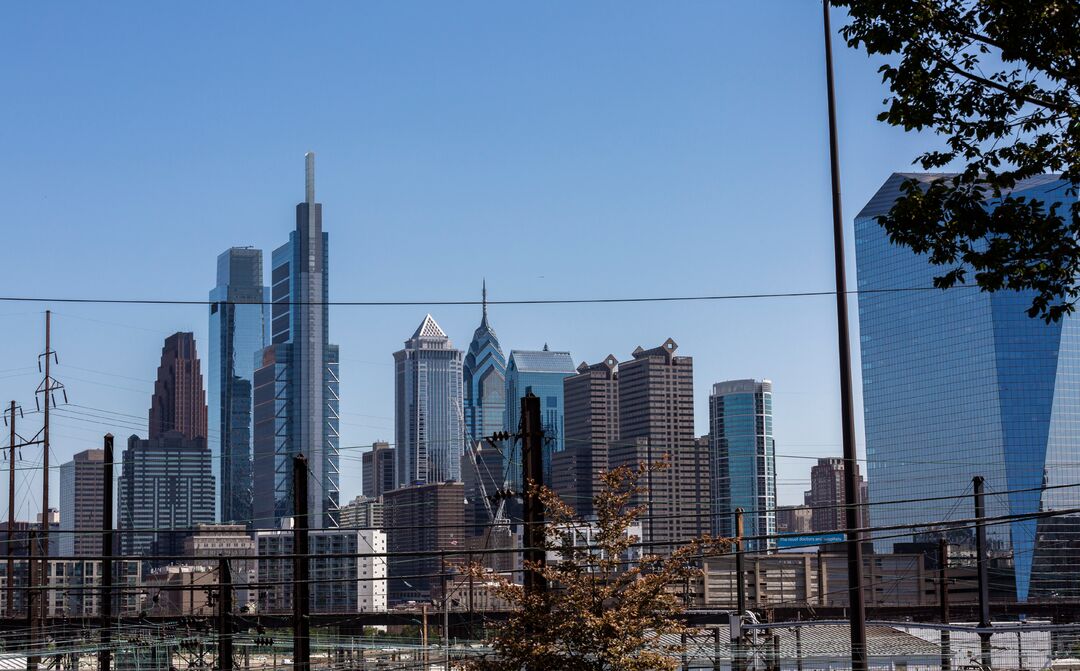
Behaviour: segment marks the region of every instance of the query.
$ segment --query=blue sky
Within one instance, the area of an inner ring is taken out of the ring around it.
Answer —
[[[286,240],[303,193],[303,153],[317,152],[317,192],[331,241],[332,300],[477,300],[484,276],[493,300],[815,291],[832,289],[832,251],[820,3],[807,0],[769,2],[403,3],[6,4],[1,12],[0,198],[4,205],[0,295],[204,299],[214,282],[215,256],[231,245],[254,245],[268,252]],[[747,301],[565,306],[492,306],[490,315],[505,350],[549,346],[590,362],[675,338],[682,353],[695,357],[697,432],[706,432],[709,385],[742,376],[773,379],[781,503],[800,501],[813,457],[840,454],[834,301],[831,297]],[[53,426],[53,460],[99,445],[104,432],[142,435],[162,339],[176,330],[193,330],[205,358],[206,307],[54,305],[58,374],[73,404]],[[338,308],[331,313],[331,334],[342,350],[342,445],[393,439],[392,356],[424,317],[425,307]],[[887,176],[937,141],[881,125],[874,118],[885,96],[876,62],[836,42],[844,206],[851,252],[851,219]],[[0,303],[0,398],[32,408],[45,304]],[[479,319],[478,306],[430,309],[458,346],[464,349]],[[359,451],[343,457],[342,499],[360,493]],[[40,480],[26,480],[17,490],[21,518],[38,510]],[[24,464],[37,464],[41,452],[27,448]]]

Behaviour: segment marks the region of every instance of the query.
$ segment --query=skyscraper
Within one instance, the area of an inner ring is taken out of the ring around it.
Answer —
[[[744,536],[772,535],[776,533],[776,470],[772,418],[772,386],[769,380],[744,379],[715,383],[709,400],[711,484],[713,534],[725,537],[735,536],[733,510],[743,508]],[[775,546],[775,542],[750,541],[749,549],[760,550]]]
[[[817,462],[810,470],[811,489],[804,494],[805,505],[810,509],[810,525],[813,532],[823,533],[846,530],[846,502],[844,478],[845,462],[841,457],[819,458]],[[861,502],[865,500],[865,480],[859,472],[859,465],[855,463],[856,481],[860,483],[857,501]],[[866,526],[867,520],[865,508],[859,510],[859,527]]]
[[[394,353],[395,367],[395,448],[397,485],[401,487],[417,484],[436,483],[461,480],[461,458],[464,445],[462,352],[454,348],[449,338],[429,314],[425,317],[403,349]]]
[[[335,527],[339,498],[339,354],[337,345],[329,344],[329,237],[322,229],[322,204],[315,202],[314,153],[306,153],[306,179],[305,200],[296,206],[296,227],[286,244],[273,251],[271,267],[271,308],[270,343],[263,351],[254,376],[254,516],[258,526],[278,526],[282,518],[293,514],[292,457],[303,452],[310,470],[308,510],[313,527]]]
[[[210,339],[208,376],[209,424],[212,429],[208,441],[212,456],[215,479],[220,485],[219,518],[222,522],[250,524],[252,519],[252,417],[254,370],[257,357],[265,345],[266,318],[269,289],[263,286],[262,250],[235,246],[219,255],[217,261],[217,284],[210,294]]]
[[[193,332],[178,332],[166,338],[162,351],[161,361],[158,370],[149,415],[149,437],[154,439],[170,431],[177,431],[188,438],[205,438],[207,434],[207,406],[200,366]]]
[[[77,533],[59,533],[58,547],[60,556],[100,556],[102,547],[101,536],[93,532],[102,530],[103,509],[107,505],[112,507],[113,501],[104,501],[104,451],[100,449],[89,449],[75,454],[72,460],[60,466],[60,531],[72,531]]]
[[[577,374],[564,378],[564,431],[565,449],[553,455],[551,487],[580,515],[587,517],[593,514],[593,497],[601,489],[600,474],[608,468],[609,448],[619,439],[619,420],[617,359],[610,355],[602,361],[592,365],[582,362],[577,368]]]
[[[386,441],[378,441],[372,444],[372,450],[362,453],[362,483],[363,495],[370,499],[379,499],[385,492],[396,488],[395,465],[395,451]]]
[[[910,498],[913,491],[941,496],[969,494],[973,475],[986,478],[986,515],[1026,515],[1072,507],[1080,503],[1076,488],[1044,489],[1051,485],[1080,482],[1076,419],[1080,414],[1080,322],[1072,315],[1050,325],[1026,315],[1033,293],[1004,291],[989,293],[961,288],[944,291],[914,290],[933,286],[933,277],[942,272],[907,248],[893,244],[875,218],[891,209],[907,176],[926,183],[943,176],[893,174],[855,218],[862,370],[871,521],[875,526],[940,521],[970,517],[971,507],[959,499],[888,505],[886,501]],[[1020,600],[1070,584],[1073,597],[1080,582],[1075,561],[1062,561],[1061,551],[1080,551],[1076,518],[1023,519],[986,526],[992,554],[1011,556],[1015,571],[1015,595]],[[1011,196],[1063,204],[1063,213],[1076,201],[1068,183],[1053,175],[1040,175],[1018,182]]]
[[[185,538],[191,535],[196,524],[212,524],[214,520],[215,488],[211,468],[211,456],[204,437],[190,438],[172,430],[147,441],[131,435],[122,456],[122,469],[118,484],[118,503],[119,529],[136,531],[120,534],[121,552],[127,556],[163,555],[182,556]]]
[[[694,433],[693,358],[688,356],[676,356],[677,344],[670,338],[661,345],[652,349],[635,348],[631,360],[619,363],[619,438],[609,451],[609,464],[613,468],[623,465],[634,467],[642,461],[654,463],[666,458],[670,464],[668,469],[653,472],[643,484],[650,490],[633,503],[647,507],[643,528],[643,541],[662,544],[651,547],[654,552],[667,553],[678,543],[710,532],[709,459],[707,442],[697,440]]]
[[[515,350],[511,351],[506,374],[506,401],[505,430],[512,434],[519,430],[522,398],[530,392],[540,398],[541,422],[544,433],[543,466],[545,482],[552,482],[551,458],[554,454],[562,451],[564,447],[564,398],[563,379],[576,373],[570,353],[563,351],[551,351],[546,344],[541,351]],[[504,468],[515,490],[521,487],[520,442],[509,449],[505,449]]]
[[[475,468],[471,457],[462,459],[462,474],[467,502],[465,512],[466,523],[475,524],[474,533],[481,534],[486,531],[489,520],[483,492],[490,495],[504,484],[503,455],[483,441],[484,437],[503,430],[505,422],[506,361],[497,337],[488,319],[486,281],[482,293],[483,300],[481,323],[475,331],[463,364],[463,385],[466,429],[472,445],[465,445],[466,450],[472,449],[475,457]]]

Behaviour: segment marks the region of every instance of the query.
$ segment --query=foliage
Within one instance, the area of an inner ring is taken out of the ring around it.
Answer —
[[[927,255],[932,263],[947,269],[934,283],[944,289],[966,281],[969,269],[982,291],[1031,290],[1035,296],[1028,312],[1051,322],[1072,311],[1080,291],[1077,280],[1080,269],[1080,205],[1062,206],[1067,190],[1075,196],[1080,180],[1080,107],[1080,4],[1075,0],[834,0],[833,4],[847,8],[852,21],[841,30],[849,46],[891,58],[880,71],[892,94],[878,119],[908,131],[930,129],[945,138],[944,148],[924,153],[915,160],[924,170],[939,170],[957,162],[963,165],[961,172],[926,183],[906,179],[899,201],[879,221],[893,241]],[[1062,201],[1047,202],[1009,195],[1018,181],[1047,173],[1060,173],[1071,188],[1061,190]]]
[[[493,655],[471,661],[469,668],[484,671],[509,671],[558,669],[566,671],[638,671],[676,668],[676,656],[682,649],[660,638],[692,631],[678,619],[683,610],[682,595],[670,588],[701,573],[691,562],[705,554],[728,550],[730,541],[706,537],[682,545],[665,557],[647,553],[638,561],[627,561],[641,539],[627,532],[646,507],[632,504],[646,490],[638,484],[651,468],[665,468],[666,463],[655,466],[619,467],[603,474],[603,489],[593,499],[597,519],[593,524],[591,545],[574,544],[575,533],[583,538],[586,524],[549,488],[530,486],[530,491],[544,502],[548,524],[547,551],[559,557],[539,571],[551,587],[545,592],[531,593],[503,578],[499,593],[516,607],[507,621],[498,625],[492,639]],[[527,562],[526,571],[540,568]]]

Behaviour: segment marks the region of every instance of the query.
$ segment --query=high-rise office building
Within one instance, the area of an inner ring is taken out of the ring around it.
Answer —
[[[844,481],[845,463],[842,458],[820,458],[812,468],[810,473],[811,489],[804,494],[804,502],[811,512],[811,531],[819,533],[841,531],[847,528],[846,519],[845,486]],[[855,463],[856,479],[860,484],[857,502],[862,502],[865,495],[865,480],[859,472],[859,465]],[[867,518],[865,508],[859,508],[859,527],[866,526]]]
[[[484,495],[490,496],[504,484],[503,455],[484,441],[485,437],[503,430],[505,424],[506,360],[495,332],[488,320],[486,281],[482,291],[482,319],[474,334],[463,363],[463,385],[466,429],[470,443],[464,447],[473,454],[462,459],[462,475],[467,501],[465,513],[467,523],[475,524],[474,532],[482,535],[490,521]]]
[[[339,497],[339,347],[329,343],[329,235],[322,230],[322,204],[315,202],[314,153],[306,154],[306,179],[305,200],[296,206],[296,227],[286,244],[274,250],[271,265],[270,343],[263,351],[254,375],[254,515],[257,526],[278,526],[282,518],[293,515],[292,460],[298,453],[306,455],[309,470],[308,509],[313,528],[336,526]]]
[[[973,475],[986,478],[986,515],[1032,515],[1076,506],[1080,501],[1077,490],[1052,485],[1080,482],[1080,449],[1077,442],[1076,417],[1080,415],[1080,321],[1071,315],[1051,324],[1027,316],[1033,293],[1004,291],[989,293],[961,288],[944,291],[925,291],[942,271],[908,248],[893,244],[875,218],[891,209],[907,176],[925,183],[944,176],[893,174],[855,218],[863,392],[871,519],[874,526],[942,521],[970,517],[970,508],[953,500],[927,501],[917,506],[885,502],[910,498],[913,491],[942,496],[970,494]],[[986,527],[991,554],[1011,556],[1015,572],[1015,595],[1020,601],[1070,584],[1073,597],[1080,582],[1075,554],[1080,548],[1076,517],[1029,517]],[[1066,214],[1077,198],[1067,182],[1049,173],[1021,180],[1006,196],[1062,204],[1058,211]]]
[[[361,459],[363,495],[370,499],[379,499],[384,492],[392,490],[397,486],[395,474],[395,449],[390,447],[386,441],[377,441],[372,445],[372,449],[363,453]]]
[[[612,468],[624,465],[634,467],[641,462],[655,463],[667,458],[670,467],[652,472],[645,483],[649,491],[635,500],[635,504],[647,506],[643,525],[643,540],[654,544],[651,551],[667,554],[677,544],[710,531],[709,457],[707,441],[699,441],[694,433],[693,357],[676,355],[677,345],[670,337],[661,346],[650,349],[636,348],[631,359],[619,364],[619,438],[609,451],[609,463]]]
[[[403,487],[384,494],[384,527],[390,531],[387,544],[390,555],[388,568],[390,601],[399,601],[428,599],[438,582],[437,576],[447,570],[441,558],[434,554],[410,555],[406,553],[429,553],[464,549],[464,485],[459,482],[444,482]],[[448,563],[462,563],[463,556],[448,558]]]
[[[402,349],[394,353],[395,367],[395,451],[397,485],[401,487],[417,484],[460,481],[464,436],[462,401],[462,356],[429,313]]]
[[[208,393],[208,409],[210,432],[208,442],[212,455],[215,479],[220,488],[218,517],[222,522],[250,524],[252,519],[252,421],[254,370],[257,357],[266,344],[268,288],[263,286],[263,256],[261,250],[244,247],[233,247],[219,255],[217,261],[217,284],[210,294]]]
[[[776,534],[776,471],[772,416],[772,383],[768,380],[743,379],[714,383],[709,401],[712,516],[712,533],[729,538],[735,535],[733,511],[743,508],[744,536],[763,536]],[[749,549],[762,550],[775,546],[775,541],[750,541]]]
[[[207,437],[207,406],[200,365],[193,332],[178,332],[166,338],[156,379],[149,416],[149,438],[154,439],[170,431],[177,431],[190,439]]]
[[[347,529],[384,528],[383,504],[381,499],[374,499],[361,495],[340,507],[340,528]]]
[[[119,528],[129,532],[120,534],[120,549],[125,556],[182,556],[185,541],[197,524],[210,524],[214,523],[215,485],[211,471],[211,456],[204,437],[190,438],[175,430],[145,441],[133,435],[122,455],[122,469],[118,484],[118,506]]]
[[[607,470],[609,447],[619,439],[619,420],[617,359],[610,355],[602,361],[592,365],[582,362],[577,368],[577,374],[564,378],[564,450],[553,455],[551,487],[581,516],[588,517],[594,514],[593,498],[602,486],[599,475]]]
[[[545,482],[552,482],[551,458],[554,454],[562,451],[564,447],[564,398],[563,379],[577,373],[570,353],[563,351],[551,351],[546,344],[541,351],[512,350],[507,364],[505,430],[512,434],[518,433],[521,417],[521,399],[530,392],[540,398],[541,422],[544,434],[543,469]],[[515,489],[521,488],[520,442],[505,450],[504,471]]]
[[[103,511],[106,505],[113,506],[113,501],[104,501],[104,451],[100,449],[89,449],[75,454],[72,460],[60,466],[60,511],[58,548],[60,556],[100,556],[102,548],[101,536],[95,533],[102,529]]]
[[[811,532],[812,528],[811,524],[812,512],[808,505],[788,505],[786,506],[778,506],[776,512],[776,517],[777,533],[804,534]]]

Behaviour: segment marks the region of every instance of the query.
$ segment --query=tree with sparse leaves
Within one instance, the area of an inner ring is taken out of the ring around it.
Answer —
[[[631,504],[646,491],[639,483],[651,468],[666,468],[666,462],[655,466],[619,467],[602,474],[603,488],[594,498],[595,522],[585,522],[549,488],[530,486],[529,490],[545,504],[547,521],[546,550],[558,558],[542,568],[526,562],[525,570],[539,570],[550,586],[548,590],[527,593],[522,586],[503,579],[497,591],[515,607],[507,620],[497,625],[491,640],[492,654],[471,660],[467,667],[478,671],[535,671],[553,669],[564,671],[634,671],[676,669],[680,634],[693,632],[679,618],[684,609],[683,596],[671,588],[701,574],[694,561],[704,555],[730,551],[730,540],[706,537],[683,544],[666,556],[645,553],[640,559],[629,559],[641,540],[628,532],[636,520],[646,511],[644,506]],[[586,536],[584,525],[590,525],[591,543],[574,542]],[[470,569],[481,575],[481,567]]]
[[[1018,290],[1034,292],[1028,315],[1054,322],[1072,311],[1080,294],[1080,208],[1075,199],[1080,178],[1080,4],[1077,0],[833,0],[833,4],[846,8],[851,20],[841,31],[848,44],[889,60],[880,70],[891,95],[878,119],[908,131],[930,129],[944,138],[944,148],[924,153],[915,160],[925,170],[938,170],[961,163],[960,172],[928,183],[905,180],[899,200],[879,221],[894,242],[924,254],[944,271],[934,282],[944,289],[973,279],[983,291]],[[1018,181],[1048,173],[1060,173],[1068,187],[1046,201],[1011,194]]]

